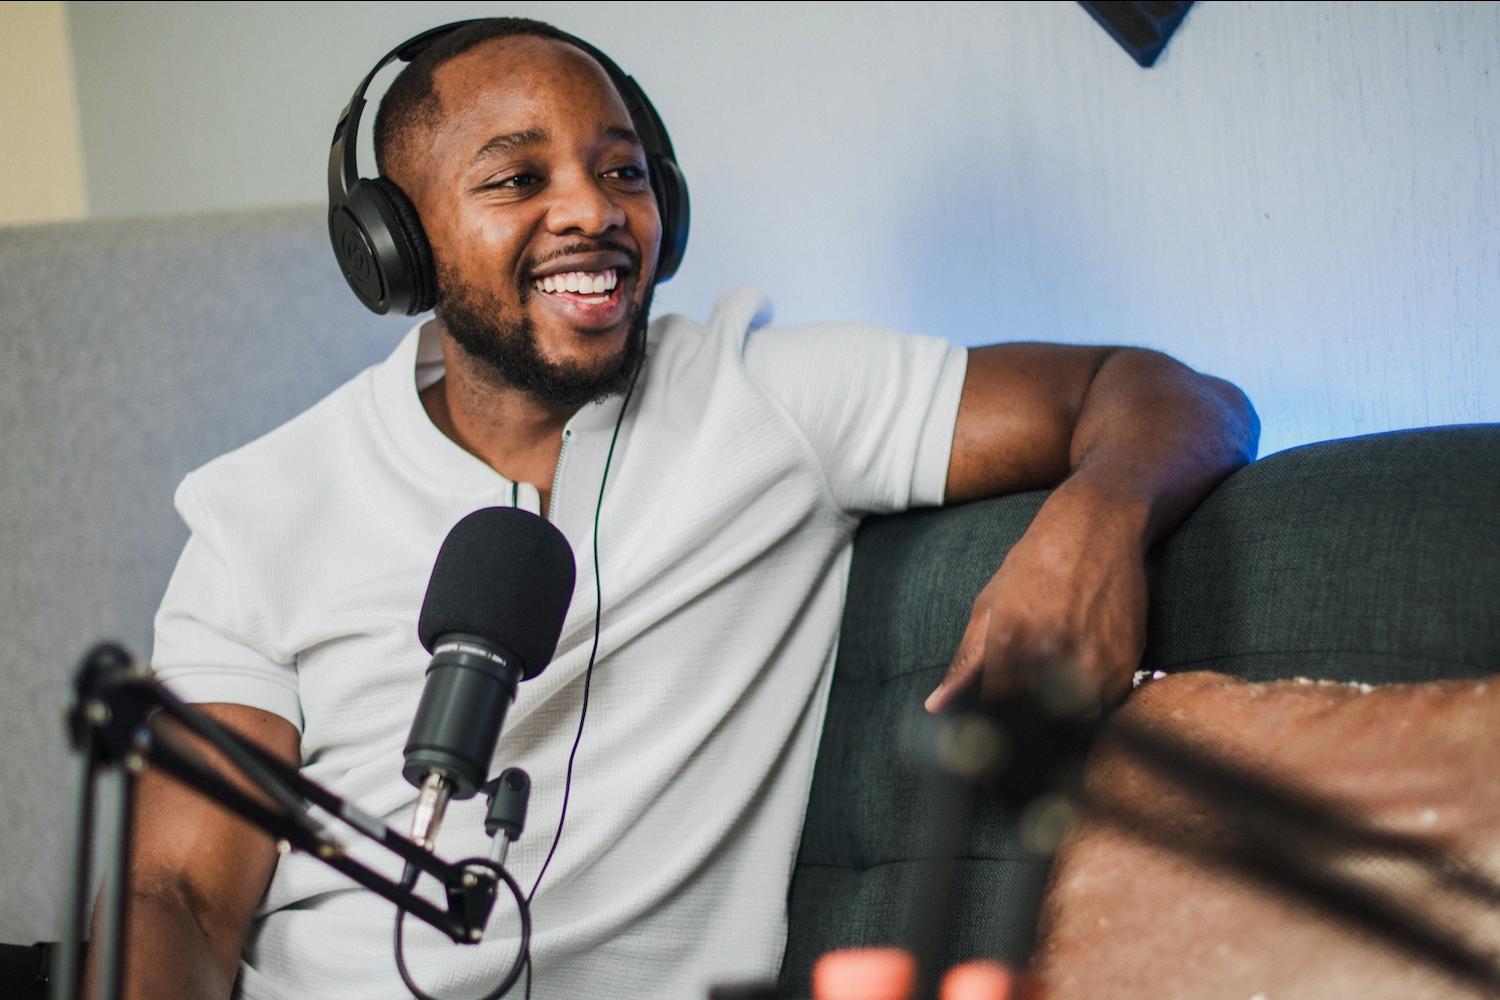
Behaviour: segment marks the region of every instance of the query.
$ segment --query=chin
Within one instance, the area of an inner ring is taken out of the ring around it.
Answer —
[[[482,379],[499,388],[519,390],[546,405],[576,408],[626,392],[644,358],[649,298],[629,314],[620,347],[606,357],[590,362],[548,359],[540,352],[535,324],[523,314],[515,319],[497,318],[460,295],[446,295],[436,310],[448,333],[474,363],[475,371]],[[604,335],[614,340],[617,332],[572,335],[589,341]]]

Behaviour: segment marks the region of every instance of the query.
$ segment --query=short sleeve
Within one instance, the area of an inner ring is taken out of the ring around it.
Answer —
[[[174,504],[192,532],[174,571],[156,617],[152,665],[158,677],[177,696],[190,703],[221,702],[251,706],[281,716],[302,730],[302,716],[295,663],[283,661],[264,639],[264,616],[256,615],[245,598],[244,584],[235,577],[233,560],[209,510],[200,502],[191,475],[178,489]]]
[[[881,327],[829,324],[797,327],[759,327],[751,330],[744,345],[745,365],[752,378],[780,403],[819,457],[836,500],[844,510],[855,514],[880,513],[943,503],[954,427],[967,364],[967,350],[939,338],[907,334]]]

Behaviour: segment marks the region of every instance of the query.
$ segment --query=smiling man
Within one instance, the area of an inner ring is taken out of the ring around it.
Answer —
[[[998,699],[1062,662],[1081,697],[1107,701],[1122,693],[1144,645],[1146,549],[1255,449],[1256,418],[1238,390],[1148,351],[1027,344],[964,350],[945,341],[856,326],[772,327],[758,292],[728,293],[704,324],[673,315],[647,323],[662,243],[662,214],[637,126],[607,71],[568,38],[539,23],[498,18],[448,32],[417,57],[388,92],[375,130],[382,174],[407,195],[429,243],[437,290],[435,317],[412,330],[392,356],[280,429],[190,475],[176,501],[193,533],[159,612],[154,665],[178,692],[396,827],[405,829],[417,793],[401,779],[401,750],[428,662],[414,628],[433,555],[450,525],[477,507],[513,503],[549,517],[574,545],[580,580],[553,664],[522,686],[497,753],[498,766],[523,765],[535,784],[530,820],[508,866],[534,895],[534,996],[703,997],[710,982],[774,976],[784,945],[784,908],[834,656],[854,531],[863,515],[1053,485],[1056,490],[980,596],[947,679],[928,701],[938,711],[965,688]],[[392,908],[301,854],[278,858],[269,840],[161,779],[142,781],[128,972],[134,996],[369,997],[404,995],[389,949]],[[516,952],[515,928],[501,915],[483,945],[460,949],[412,929],[407,956],[418,984],[435,996],[474,996],[490,988]],[[447,858],[487,854],[480,802],[454,803],[436,847]]]
[[[433,251],[441,297],[445,377],[422,392],[423,403],[439,428],[496,469],[537,484],[550,483],[564,424],[580,406],[623,392],[642,359],[661,232],[661,218],[648,180],[645,151],[619,94],[602,68],[587,55],[558,39],[522,35],[469,48],[443,63],[430,77],[412,74],[394,84],[375,126],[381,171],[411,198]]]

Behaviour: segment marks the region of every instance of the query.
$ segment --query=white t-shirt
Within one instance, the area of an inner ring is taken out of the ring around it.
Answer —
[[[854,531],[860,514],[941,503],[967,353],[943,341],[859,326],[769,327],[765,298],[747,288],[722,297],[706,327],[674,315],[651,323],[648,360],[620,432],[598,527],[603,611],[598,656],[562,841],[533,906],[534,997],[702,998],[713,982],[774,977],[784,949],[786,890],[802,823],[836,645]],[[175,500],[192,533],[159,611],[153,665],[184,699],[250,704],[298,724],[304,773],[405,833],[416,793],[401,777],[402,751],[429,662],[414,627],[437,549],[453,523],[478,507],[511,504],[514,485],[438,431],[416,394],[442,374],[438,337],[430,324],[412,331],[392,355],[281,428],[187,476]],[[534,782],[527,825],[507,865],[529,890],[556,831],[568,752],[575,735],[595,614],[592,529],[600,479],[621,399],[585,406],[568,424],[549,514],[575,549],[578,581],[554,662],[518,690],[492,767],[524,766]],[[281,857],[246,944],[237,991],[244,998],[406,997],[390,953],[394,907],[307,855]],[[460,947],[408,917],[407,960],[418,983],[431,995],[476,996],[493,987],[515,954],[513,908],[503,892],[485,943]],[[448,860],[488,854],[481,797],[451,804],[436,849]],[[395,878],[400,866],[357,843],[353,855]],[[537,510],[537,489],[521,483],[521,505]]]

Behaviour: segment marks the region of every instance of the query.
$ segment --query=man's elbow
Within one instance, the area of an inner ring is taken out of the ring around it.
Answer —
[[[1215,402],[1221,417],[1225,442],[1229,449],[1229,458],[1235,469],[1254,461],[1258,453],[1261,420],[1247,394],[1235,384],[1219,377],[1200,374],[1207,391]]]
[[[1197,371],[1167,354],[1153,349],[1137,347],[1118,347],[1110,350],[1096,370],[1096,374],[1108,365],[1114,371],[1134,373],[1140,384],[1153,386],[1156,403],[1181,414],[1184,404],[1195,412],[1195,430],[1203,447],[1212,451],[1228,472],[1251,462],[1257,457],[1260,432],[1259,418],[1247,394],[1233,383],[1220,377]]]

